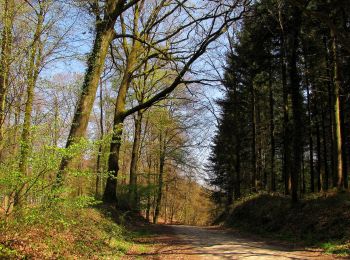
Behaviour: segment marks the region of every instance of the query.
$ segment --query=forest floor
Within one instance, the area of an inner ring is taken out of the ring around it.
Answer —
[[[76,203],[72,204],[65,203],[63,204],[54,204],[47,208],[41,207],[31,207],[25,208],[20,212],[16,212],[7,219],[2,219],[0,214],[0,259],[36,259],[40,260],[67,259],[119,259],[128,253],[141,254],[149,251],[153,249],[152,244],[137,243],[136,240],[144,233],[137,231],[131,231],[127,224],[130,222],[134,225],[141,226],[145,224],[144,220],[135,216],[131,216],[131,221],[129,216],[118,211],[111,207],[101,205],[94,207],[89,207],[77,208]]]
[[[288,215],[290,208],[286,206],[284,211],[283,205],[288,205],[284,198],[276,197],[272,198],[265,195],[250,199],[237,206],[230,216],[232,220],[242,219],[237,227],[201,227],[181,225],[154,225],[147,222],[141,216],[124,213],[107,206],[84,207],[76,208],[81,202],[54,204],[49,207],[28,207],[5,220],[0,221],[0,259],[179,259],[350,259],[344,257],[324,254],[319,243],[307,244],[301,233],[305,234],[313,241],[329,241],[329,245],[337,250],[330,251],[323,247],[326,251],[334,253],[343,253],[348,251],[348,237],[350,204],[345,203],[348,199],[348,193],[341,196],[313,200],[305,202]],[[286,228],[294,234],[294,241],[283,239],[289,233],[284,230],[285,223],[289,223]],[[329,234],[334,238],[343,239],[339,241],[341,248],[334,244],[338,241],[330,240]],[[320,234],[327,234],[326,240],[322,240]],[[242,224],[243,219],[245,224],[249,223],[250,230]],[[319,234],[311,238],[310,234]],[[262,231],[257,228],[265,227]],[[284,235],[279,238],[276,234]],[[315,210],[322,208],[322,212]]]
[[[153,250],[140,254],[130,253],[125,255],[122,259],[134,259],[138,258],[147,259],[267,259],[336,259],[335,256],[323,254],[322,250],[314,248],[307,248],[293,244],[289,244],[284,242],[274,241],[264,239],[236,231],[237,230],[218,227],[201,227],[181,225],[157,225],[148,227],[153,234],[147,237],[141,238],[138,242],[153,244]]]
[[[321,248],[328,253],[335,254],[350,258],[350,193],[340,193],[329,191],[331,192],[314,194],[304,197],[296,204],[292,204],[290,198],[279,194],[256,194],[235,203],[229,215],[220,217],[217,222],[236,229],[261,236],[266,240],[270,239],[284,241],[291,244],[299,244],[310,247]]]

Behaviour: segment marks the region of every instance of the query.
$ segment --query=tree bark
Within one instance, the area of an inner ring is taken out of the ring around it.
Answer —
[[[299,179],[300,179],[300,188],[301,194],[305,194],[306,190],[305,172],[305,167],[304,154],[303,154],[301,158],[301,166],[302,166],[301,168],[302,172],[301,170],[301,175]]]
[[[121,143],[121,137],[123,130],[123,124],[125,117],[124,113],[126,105],[126,95],[132,79],[133,68],[136,61],[136,50],[137,49],[133,48],[128,58],[127,65],[118,93],[115,109],[114,118],[112,140],[110,147],[110,152],[108,160],[108,172],[113,173],[108,176],[105,190],[103,198],[103,201],[107,203],[112,203],[117,201],[116,191],[117,181],[117,177],[119,169],[119,155]]]
[[[330,175],[332,178],[332,186],[336,188],[336,181],[335,160],[335,147],[334,142],[335,144],[334,121],[334,98],[332,94],[332,89],[334,89],[334,84],[333,79],[330,72],[332,70],[330,62],[330,51],[328,46],[326,37],[324,37],[324,45],[326,53],[325,55],[326,67],[326,72],[328,79],[327,85],[328,97],[328,103],[329,123],[330,145]],[[329,182],[329,176],[327,176],[327,179],[326,184],[328,188]]]
[[[240,135],[241,137],[241,132],[238,127],[239,126],[240,112],[238,105],[238,100],[239,102],[238,96],[237,89],[235,89],[234,96],[234,121],[236,129],[235,134],[236,150],[235,167],[236,177],[235,175],[234,190],[234,199],[237,200],[241,197],[241,140]]]
[[[94,43],[88,61],[81,93],[72,122],[66,145],[66,149],[77,143],[85,134],[93,104],[95,99],[97,89],[100,76],[104,67],[105,60],[109,46],[115,35],[114,27],[117,19],[123,10],[125,3],[123,0],[107,0],[104,9],[104,16],[103,20],[97,19],[95,28],[96,28]],[[62,184],[63,172],[69,165],[72,159],[71,157],[64,157],[61,162],[59,170],[57,174],[57,184],[58,186]]]
[[[4,143],[4,130],[5,116],[6,98],[9,82],[9,77],[11,58],[12,46],[13,38],[12,31],[12,27],[14,16],[14,0],[5,0],[3,14],[3,27],[1,41],[0,66],[0,159]]]
[[[323,189],[327,191],[329,187],[329,175],[328,160],[327,145],[325,120],[325,113],[323,107],[322,109],[322,116],[321,120],[322,124],[322,134],[323,144],[323,148],[324,160],[323,158],[324,164],[324,173],[325,171],[324,178]]]
[[[342,147],[341,125],[340,114],[340,100],[339,93],[341,88],[342,82],[341,70],[338,57],[338,53],[337,40],[335,35],[333,31],[331,31],[332,43],[333,54],[334,70],[334,86],[333,90],[334,106],[333,110],[334,116],[335,140],[336,163],[337,189],[341,191],[344,187],[343,170]]]
[[[235,168],[236,174],[234,192],[234,199],[237,200],[241,197],[241,161],[240,148],[241,146],[239,142],[238,143],[236,149],[236,159]]]
[[[106,203],[113,203],[117,202],[117,196],[116,192],[118,171],[119,171],[119,155],[121,143],[121,137],[123,130],[123,123],[126,116],[125,114],[126,106],[126,96],[132,80],[132,76],[137,62],[137,56],[139,52],[141,45],[139,41],[134,40],[132,45],[131,50],[127,57],[126,67],[124,73],[119,89],[115,107],[113,129],[112,140],[110,146],[110,152],[108,160],[108,172],[112,174],[110,174],[107,179],[105,191],[103,197],[103,201]],[[139,8],[137,5],[134,12],[134,35],[137,37],[139,33],[138,28]]]
[[[160,214],[160,210],[162,198],[163,191],[162,193],[163,187],[164,168],[165,162],[165,138],[164,138],[162,133],[160,133],[160,137],[159,139],[160,143],[159,166],[158,185],[157,195],[156,200],[155,210],[153,222],[155,225],[158,221],[159,215]]]
[[[143,113],[142,111],[138,111],[138,112],[135,119],[135,125],[134,138],[131,157],[130,170],[129,194],[128,193],[129,201],[129,206],[134,210],[138,210],[137,207],[137,166],[139,157],[139,153],[141,141],[142,123],[142,119]]]
[[[321,165],[321,147],[320,134],[319,123],[317,122],[316,126],[316,130],[317,150],[317,184],[318,192],[321,192],[322,190],[322,180]]]
[[[146,216],[146,220],[149,222],[150,221],[150,217],[151,201],[151,189],[150,191],[151,185],[151,175],[152,163],[152,159],[149,155],[149,158],[147,160],[148,165],[147,182],[148,191],[147,196]]]
[[[100,79],[100,89],[99,96],[100,116],[99,120],[100,130],[100,141],[97,158],[96,167],[96,177],[95,196],[99,197],[101,193],[100,186],[102,190],[102,177],[103,171],[101,163],[101,161],[103,150],[103,144],[102,144],[104,136],[104,127],[103,120],[104,122],[103,105],[103,88],[102,79]]]
[[[253,170],[252,168],[251,185],[252,191],[255,192],[257,191],[257,168],[256,149],[256,106],[255,101],[256,103],[255,96],[255,92],[253,82],[251,84],[251,113],[252,135],[251,150],[252,148],[251,155],[251,159]]]
[[[303,151],[303,129],[302,115],[303,111],[302,106],[302,96],[300,86],[300,82],[297,68],[298,52],[297,54],[298,46],[298,39],[300,27],[300,12],[297,8],[293,8],[293,19],[290,30],[289,37],[289,47],[290,51],[289,56],[289,70],[290,80],[291,94],[293,121],[293,132],[292,136],[293,144],[293,161],[291,174],[292,202],[294,203],[298,201],[298,179],[300,175],[301,167],[301,158]]]
[[[276,185],[275,164],[275,129],[274,108],[274,96],[272,85],[272,71],[270,67],[269,80],[269,90],[270,120],[270,143],[271,155],[270,159],[271,175],[271,191],[274,192],[276,191]]]
[[[341,121],[341,136],[343,137],[342,140],[342,149],[343,169],[343,176],[344,188],[347,189],[348,189],[348,159],[347,161],[348,153],[346,147],[346,139],[348,132],[345,123],[345,102],[346,104],[345,98],[343,95],[340,99],[341,105],[340,117]]]
[[[306,74],[306,80],[307,100],[308,119],[309,129],[309,150],[310,156],[309,160],[310,168],[310,190],[311,192],[315,192],[315,187],[314,182],[315,184],[314,167],[314,156],[313,139],[312,124],[311,105],[310,90],[308,78],[307,79],[308,76]]]
[[[282,172],[284,183],[284,190],[286,195],[289,194],[291,189],[290,184],[290,169],[291,165],[290,154],[290,138],[289,115],[289,89],[287,83],[287,76],[286,55],[285,36],[281,34],[280,39],[281,41],[280,54],[281,73],[282,79],[283,103],[283,165]]]
[[[20,151],[19,168],[22,175],[24,177],[28,175],[28,160],[30,155],[31,145],[31,115],[33,106],[34,96],[34,91],[37,80],[39,74],[39,70],[41,63],[43,47],[41,40],[42,29],[45,15],[44,9],[40,5],[40,11],[37,18],[37,22],[34,35],[33,41],[31,45],[29,61],[26,83],[27,83],[27,99],[25,105],[25,109],[23,127],[20,142]],[[17,194],[16,199],[16,204],[21,204],[24,200],[24,194],[26,187],[25,182],[20,188]]]
[[[310,190],[312,193],[315,192],[315,184],[314,157],[313,136],[313,125],[311,109],[311,97],[310,90],[309,71],[307,53],[307,49],[304,42],[303,47],[304,64],[305,74],[305,80],[307,99],[307,114],[308,118],[309,134],[309,155],[310,175]]]

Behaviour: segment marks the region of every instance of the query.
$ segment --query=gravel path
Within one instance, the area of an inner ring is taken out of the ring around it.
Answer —
[[[146,253],[142,255],[134,256],[129,255],[127,258],[132,259],[139,257],[149,259],[263,259],[265,260],[274,259],[336,259],[334,257],[322,254],[319,250],[311,249],[299,248],[295,246],[273,242],[268,243],[260,239],[249,237],[236,232],[214,227],[200,227],[180,225],[157,226],[157,236],[153,238],[157,245],[154,252]]]

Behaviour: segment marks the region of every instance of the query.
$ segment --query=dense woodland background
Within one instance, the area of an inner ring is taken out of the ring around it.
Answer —
[[[72,1],[23,1],[1,1],[1,67],[0,71],[1,103],[0,111],[1,193],[2,211],[7,217],[18,210],[69,200],[101,200],[128,211],[141,211],[147,219],[156,223],[160,216],[164,222],[206,223],[208,219],[209,190],[199,185],[202,160],[207,153],[210,134],[213,130],[205,107],[211,103],[201,84],[209,85],[212,79],[207,75],[211,65],[207,64],[206,50],[210,44],[212,49],[219,44],[217,40],[234,23],[242,17],[248,6],[248,1],[234,1],[227,4],[213,1],[198,3],[191,1]]]
[[[294,5],[295,1],[259,1],[252,8],[249,14],[244,18],[240,32],[230,42],[231,49],[228,53],[224,77],[225,97],[218,102],[222,110],[218,130],[214,140],[209,169],[211,173],[210,183],[219,188],[214,196],[217,202],[228,207],[236,200],[247,194],[261,190],[290,194],[294,203],[305,194],[325,191],[335,188],[340,191],[348,189],[349,155],[349,49],[347,43],[349,32],[350,6],[347,1],[305,1],[304,5]]]
[[[350,169],[350,77],[350,5],[347,0],[212,0],[208,1],[174,0],[73,0],[0,0],[0,7],[0,215],[4,230],[11,230],[10,224],[37,218],[34,212],[62,207],[77,208],[102,203],[115,206],[123,212],[141,213],[148,221],[205,225],[230,215],[234,206],[254,194],[268,193],[286,198],[294,205],[311,194],[325,194],[329,191],[346,193],[348,189],[348,173]]]

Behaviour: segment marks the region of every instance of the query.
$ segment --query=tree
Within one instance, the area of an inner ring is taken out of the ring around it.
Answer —
[[[125,11],[140,0],[133,0],[126,3],[125,1],[121,0],[116,1],[108,0],[101,3],[98,1],[92,1],[89,5],[96,19],[95,24],[95,37],[92,49],[87,62],[87,66],[86,70],[80,98],[78,102],[71,126],[66,145],[67,149],[77,142],[84,136],[88,123],[96,93],[100,76],[104,67],[106,57],[110,44],[115,37],[115,25],[118,17]],[[63,172],[69,164],[72,159],[66,156],[62,160],[57,176],[57,184],[61,185],[63,176]]]
[[[9,77],[11,60],[12,50],[12,45],[13,37],[12,28],[14,16],[14,0],[5,0],[4,4],[3,13],[3,27],[1,37],[1,43],[0,66],[0,155],[1,155],[4,138],[4,131],[5,113],[6,97],[9,85]]]
[[[165,55],[165,58],[171,57],[172,52],[177,53],[179,46],[176,44],[181,43],[181,47],[184,41],[189,40],[187,34],[183,35],[188,29],[190,34],[199,26],[204,25],[204,22],[208,23],[209,27],[201,27],[203,36],[199,42],[184,55],[181,51],[179,59],[183,64],[174,76],[174,78],[170,84],[144,102],[125,111],[125,99],[132,74],[131,68],[134,64],[134,56],[136,53],[130,52],[123,79],[118,94],[114,119],[114,127],[110,151],[108,166],[108,170],[113,173],[108,177],[104,195],[104,202],[113,203],[117,200],[116,192],[117,178],[119,168],[118,164],[123,121],[128,116],[140,110],[148,108],[160,100],[164,99],[180,85],[186,82],[183,78],[194,62],[204,54],[209,44],[219,38],[225,31],[227,26],[240,19],[245,10],[244,9],[246,2],[236,1],[232,4],[227,6],[214,4],[212,7],[210,3],[206,6],[212,11],[199,17],[189,17],[190,21],[189,24],[181,25],[172,32],[167,33],[165,37],[153,40],[155,43],[150,44],[150,46],[156,46],[161,43],[167,42],[172,38],[182,36],[183,40],[177,40],[174,47],[169,48],[170,53]],[[159,18],[159,21],[163,21],[171,15],[176,9],[186,7],[180,3],[168,11],[164,16]],[[133,44],[134,51],[136,51],[140,39],[137,39],[137,30],[135,30],[131,38],[134,39]],[[234,12],[241,3],[243,9],[237,16]],[[218,17],[225,17],[224,21],[218,21]],[[153,29],[159,28],[151,24],[150,28]],[[158,25],[158,20],[153,21],[152,19],[150,20]],[[162,50],[160,58],[164,57]],[[138,17],[137,12],[134,17]],[[146,40],[142,38],[142,43]],[[172,57],[171,60],[177,60]],[[144,60],[150,59],[145,57]],[[138,22],[138,19],[133,20]],[[224,8],[222,11],[220,7]],[[138,34],[143,35],[143,33]]]

